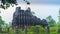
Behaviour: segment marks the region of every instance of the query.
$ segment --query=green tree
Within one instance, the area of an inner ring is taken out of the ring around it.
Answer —
[[[0,0],[1,1],[0,8],[7,9],[9,6],[10,8],[10,4],[13,8],[14,5],[18,5],[17,0]],[[25,1],[27,5],[30,5],[30,2],[26,0],[22,0]]]
[[[4,20],[3,22],[1,15],[0,17],[0,28],[2,24],[3,26],[4,24]]]
[[[0,33],[2,30],[2,25],[4,25],[4,20],[3,22],[1,15],[0,17]]]
[[[6,9],[6,8],[10,7],[11,4],[12,6],[15,5],[17,5],[17,0],[0,0],[1,1],[0,8]]]
[[[57,22],[57,32],[60,33],[60,22]]]
[[[55,26],[56,23],[54,19],[50,16],[49,15],[46,19],[48,23],[49,26]]]

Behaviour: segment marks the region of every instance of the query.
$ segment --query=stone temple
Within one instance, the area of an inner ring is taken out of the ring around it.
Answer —
[[[30,8],[29,7],[25,10],[22,10],[21,7],[16,7],[16,9],[13,15],[12,26],[12,28],[16,28],[16,25],[19,29],[20,28],[24,29],[26,25],[27,26],[33,26],[40,25],[46,29],[48,34],[49,34],[49,27],[47,21],[45,19],[41,20],[41,19],[33,15]]]
[[[49,26],[48,25],[48,24],[46,20],[45,19],[41,20],[41,19],[33,15],[32,14],[31,9],[29,7],[25,10],[22,10],[21,7],[17,7],[13,15],[12,26],[12,27],[16,27],[17,26],[21,28],[22,25],[22,27],[26,26],[30,26],[41,25],[43,27]]]

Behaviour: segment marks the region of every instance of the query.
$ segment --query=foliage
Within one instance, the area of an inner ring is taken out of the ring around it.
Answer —
[[[27,28],[27,34],[37,34],[38,33],[38,34],[47,34],[45,29],[39,25],[36,26],[30,26]],[[9,34],[15,34],[16,32],[15,29],[12,29],[12,28],[9,29],[9,32],[8,32]],[[24,34],[25,33],[25,31],[21,29],[18,29],[18,34]],[[36,32],[36,28],[37,28],[37,30],[39,30],[39,32]],[[6,32],[4,31],[4,32]],[[4,30],[5,30],[5,29]]]
[[[58,28],[57,32],[60,33],[60,22],[57,23],[57,28]]]
[[[18,5],[17,0],[0,0],[1,2],[0,8],[7,9],[9,7],[10,7],[11,4],[13,8],[14,5]],[[26,0],[22,0],[25,1],[29,6],[30,4],[30,2]]]
[[[10,7],[11,4],[12,6],[15,5],[17,5],[17,0],[0,0],[1,2],[0,8],[7,9],[9,7]]]
[[[50,16],[49,15],[46,19],[48,23],[49,26],[55,26],[56,24],[55,20]]]
[[[4,20],[3,22],[1,15],[0,18],[0,28],[3,24],[4,26]]]
[[[15,34],[15,30],[14,29],[10,29],[9,34]]]
[[[37,26],[29,26],[27,29],[27,34],[47,34],[46,30],[42,27],[39,25],[35,25]],[[56,26],[52,26],[54,27],[50,27],[50,34],[58,34],[60,31],[60,29],[58,33],[57,29],[58,30]],[[15,34],[16,33],[15,29],[10,28],[9,32],[7,33],[11,34]],[[20,29],[18,29],[18,34],[24,34],[26,32],[24,30]],[[6,33],[7,32],[6,29],[3,29],[3,31],[1,31]],[[38,32],[36,32],[37,29]]]
[[[50,27],[50,34],[58,34],[58,32],[57,29],[58,31],[57,27]]]

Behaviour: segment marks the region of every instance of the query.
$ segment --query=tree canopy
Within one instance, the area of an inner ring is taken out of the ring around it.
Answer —
[[[9,6],[10,8],[10,4],[13,8],[13,5],[18,5],[17,0],[0,0],[1,1],[0,8],[7,9]],[[26,0],[22,0],[25,1],[29,6],[30,4],[30,2]]]
[[[0,18],[0,28],[2,24],[3,26],[4,22],[4,20],[3,22],[1,15]]]
[[[49,26],[54,26],[56,23],[54,19],[50,16],[49,15],[46,19],[48,23]]]
[[[15,5],[17,5],[17,0],[0,0],[1,1],[0,8],[6,9],[6,8],[10,7],[11,4],[12,6]]]

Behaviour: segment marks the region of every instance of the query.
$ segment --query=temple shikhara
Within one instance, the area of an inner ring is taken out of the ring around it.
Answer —
[[[26,26],[30,26],[41,25],[43,27],[47,27],[48,29],[48,24],[46,20],[45,19],[41,20],[41,19],[33,15],[29,6],[26,10],[22,10],[21,7],[17,7],[13,15],[12,26],[14,29],[17,25],[18,28],[24,28]]]

